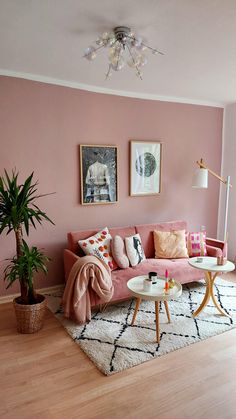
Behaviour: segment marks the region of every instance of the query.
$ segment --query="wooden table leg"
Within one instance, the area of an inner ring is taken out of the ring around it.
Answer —
[[[193,317],[195,317],[202,311],[209,301],[211,295],[210,292],[210,286],[211,278],[209,274],[209,272],[205,272],[206,289],[205,294],[205,295],[202,302],[198,308],[193,314]]]
[[[218,272],[217,272],[213,275],[212,276],[212,272],[208,271],[210,272],[205,272],[206,288],[206,290],[205,295],[201,304],[197,310],[193,313],[193,317],[196,317],[204,308],[208,303],[211,297],[214,304],[220,313],[225,316],[230,317],[220,306],[216,299],[215,295],[214,294],[214,282],[218,274]]]
[[[168,323],[172,322],[171,321],[169,310],[168,303],[165,299],[164,302],[166,313],[168,319]]]
[[[135,321],[138,310],[141,302],[141,298],[137,298],[136,300],[136,304],[135,309],[132,320],[131,325],[133,325]]]
[[[213,302],[217,309],[220,313],[220,314],[225,316],[230,317],[220,306],[214,294],[214,282],[218,274],[218,272],[216,272],[212,278],[212,274],[210,272],[211,277],[210,288],[210,295],[213,301]]]
[[[155,301],[155,307],[156,323],[156,339],[159,344],[160,341],[160,333],[159,316],[159,301]]]

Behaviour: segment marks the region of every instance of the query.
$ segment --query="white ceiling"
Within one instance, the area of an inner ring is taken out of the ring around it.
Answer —
[[[157,98],[220,105],[236,102],[236,0],[84,0],[0,0],[0,73],[64,84],[96,91],[104,91],[139,97]],[[82,58],[84,49],[102,33],[120,25],[127,25],[148,40],[148,44],[165,52],[164,56],[155,56],[149,53],[149,61],[143,72],[144,76],[142,81],[136,78],[133,70],[128,67],[119,72],[115,72],[107,82],[104,77],[108,62],[105,51],[101,51],[93,63]]]

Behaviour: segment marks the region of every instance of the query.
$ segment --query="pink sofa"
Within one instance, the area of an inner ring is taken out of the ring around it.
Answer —
[[[112,236],[119,235],[123,238],[139,233],[141,238],[144,250],[147,259],[135,267],[130,267],[126,269],[117,269],[112,272],[112,279],[114,286],[114,293],[111,301],[119,301],[125,299],[130,298],[130,294],[126,284],[129,279],[138,275],[144,275],[151,271],[155,271],[159,275],[164,276],[165,270],[169,271],[170,276],[182,283],[186,283],[202,279],[204,275],[202,271],[191,267],[188,263],[188,259],[155,259],[154,255],[155,253],[154,249],[153,230],[169,231],[174,230],[187,230],[187,223],[184,221],[175,221],[156,224],[148,224],[125,227],[108,228]],[[96,233],[100,229],[87,230],[68,233],[68,248],[64,250],[64,257],[65,279],[67,279],[71,269],[76,260],[84,255],[78,244],[78,240],[82,240]],[[227,249],[225,243],[217,240],[207,238],[207,251],[208,255],[217,257],[222,255],[226,256]],[[101,303],[96,295],[90,293],[91,305],[94,306]]]

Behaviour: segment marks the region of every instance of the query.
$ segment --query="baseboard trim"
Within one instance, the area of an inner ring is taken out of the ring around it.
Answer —
[[[55,292],[59,292],[63,290],[64,286],[63,284],[58,284],[60,285],[57,285],[49,287],[37,289],[37,293],[45,294],[48,293]],[[15,293],[17,294],[11,294],[4,296],[0,297],[0,304],[8,303],[13,301],[14,299],[15,298],[19,296],[19,293]]]

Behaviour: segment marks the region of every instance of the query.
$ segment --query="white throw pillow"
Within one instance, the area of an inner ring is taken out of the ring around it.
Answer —
[[[135,266],[139,264],[141,262],[146,259],[143,248],[140,235],[139,234],[135,234],[135,235],[128,237],[125,238],[125,242],[127,255],[129,259],[131,266]]]
[[[79,240],[78,243],[79,245],[86,255],[94,255],[101,259],[109,266],[111,270],[113,270],[117,268],[115,261],[112,256],[110,246],[111,240],[111,236],[107,227],[106,228],[95,234],[95,235],[83,240]]]

